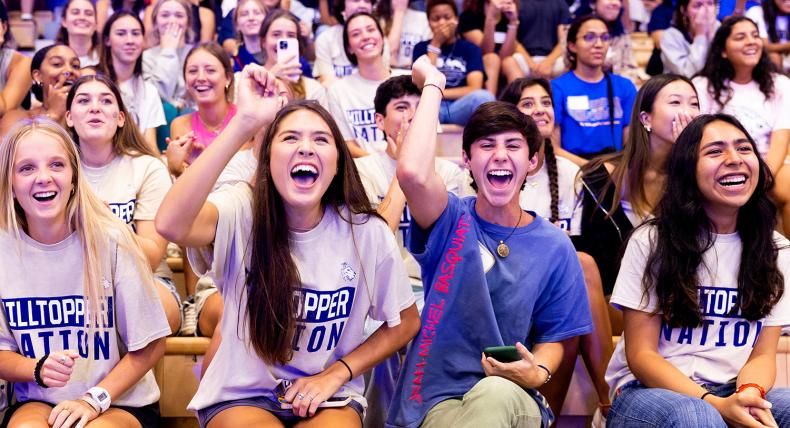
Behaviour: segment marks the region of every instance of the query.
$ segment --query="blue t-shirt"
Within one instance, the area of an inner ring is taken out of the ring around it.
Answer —
[[[622,151],[622,139],[623,129],[629,125],[631,112],[637,90],[631,81],[615,74],[610,74],[612,88],[614,111],[614,127],[611,126],[606,77],[595,83],[588,83],[579,78],[571,71],[551,81],[555,114],[555,121],[561,128],[561,142],[562,148],[580,156],[588,156],[605,151]]]
[[[461,199],[448,193],[448,205],[430,230],[423,230],[412,221],[408,246],[421,266],[425,293],[425,304],[422,314],[422,327],[408,352],[389,413],[387,427],[417,427],[429,410],[441,401],[452,398],[460,398],[485,376],[480,360],[483,349],[490,346],[514,345],[518,340],[529,348],[538,343],[555,342],[592,332],[592,325],[584,279],[574,248],[564,232],[537,216],[529,225],[515,229],[492,224],[480,219],[474,209],[476,197]],[[510,249],[510,256],[501,259],[495,252],[500,240],[505,240]]]
[[[441,48],[442,53],[437,59],[436,66],[446,77],[446,88],[462,87],[467,85],[466,76],[473,71],[477,71],[484,72],[481,49],[472,43],[463,39],[457,39],[455,43],[443,45]],[[427,53],[427,47],[430,41],[422,41],[415,46],[413,52],[413,61]]]

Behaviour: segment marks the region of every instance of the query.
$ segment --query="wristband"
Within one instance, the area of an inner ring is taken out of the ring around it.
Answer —
[[[428,44],[426,48],[428,53],[432,53],[437,55],[441,55],[441,48],[438,48],[432,45]]]
[[[350,377],[349,381],[353,380],[354,376],[353,377],[353,372],[349,365],[341,358],[337,361],[344,365],[347,370],[348,370]]]
[[[760,393],[761,398],[765,400],[766,398],[766,390],[761,386],[755,383],[746,383],[741,385],[736,389],[736,393],[739,393],[743,391],[748,388],[753,388],[757,389]]]
[[[541,364],[538,364],[537,367],[542,369],[546,371],[547,375],[547,377],[543,383],[544,385],[548,383],[551,379],[552,378],[552,374],[550,370],[545,366]]]
[[[706,396],[707,396],[714,393],[710,392],[712,391],[707,391],[699,398],[704,401]]]
[[[427,83],[423,85],[423,90],[427,87],[431,86],[437,88],[440,92],[442,96],[443,100],[444,98],[444,94],[443,89],[439,86],[435,84],[431,83]]]
[[[34,380],[40,387],[45,388],[49,388],[49,386],[45,384],[41,376],[41,372],[43,365],[49,356],[49,354],[45,354],[41,359],[39,359],[35,366],[34,373]]]
[[[99,408],[99,414],[106,412],[109,408],[111,404],[111,398],[109,392],[104,388],[96,386],[89,389],[85,394],[85,395],[90,397],[97,404]]]

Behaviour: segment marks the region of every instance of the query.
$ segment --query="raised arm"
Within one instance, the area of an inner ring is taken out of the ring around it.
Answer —
[[[418,107],[403,144],[399,149],[396,173],[401,188],[406,197],[413,218],[421,228],[426,229],[433,225],[447,206],[448,196],[443,182],[435,170],[435,160],[439,109],[442,99],[446,76],[433,66],[427,56],[422,56],[413,63],[412,72],[414,83],[423,90]]]
[[[220,174],[228,162],[244,143],[251,139],[259,129],[270,123],[285,101],[278,94],[276,78],[262,66],[251,64],[243,69],[239,83],[239,95],[237,101],[237,113],[218,137],[176,181],[161,204],[155,220],[156,229],[163,237],[177,244],[188,246],[202,246],[210,244],[214,239],[218,214],[216,208],[206,200]]]

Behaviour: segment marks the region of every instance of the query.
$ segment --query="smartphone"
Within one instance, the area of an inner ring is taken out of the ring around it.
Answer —
[[[299,49],[298,40],[295,38],[283,38],[278,40],[277,41],[277,62],[283,64],[289,61],[294,62],[299,62]]]
[[[521,357],[517,350],[515,346],[497,346],[493,347],[486,347],[483,352],[487,357],[491,357],[501,362],[512,362],[517,361],[521,359]]]
[[[351,397],[331,397],[322,403],[317,407],[321,408],[343,407],[349,404],[351,400]],[[286,401],[281,397],[277,397],[280,404],[281,409],[292,409],[293,407],[291,403]]]

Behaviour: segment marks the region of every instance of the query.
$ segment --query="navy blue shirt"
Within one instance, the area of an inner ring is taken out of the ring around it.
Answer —
[[[479,47],[468,41],[461,38],[457,38],[455,43],[443,45],[441,48],[442,53],[437,59],[436,66],[446,77],[446,88],[463,87],[467,85],[466,77],[470,72],[477,71],[484,72],[482,57],[482,53]],[[413,61],[427,53],[427,47],[430,41],[424,41],[419,43],[414,47],[413,54]]]

